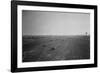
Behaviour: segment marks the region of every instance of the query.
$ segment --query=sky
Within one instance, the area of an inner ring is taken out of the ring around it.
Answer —
[[[84,32],[88,32],[89,35],[90,31],[90,14],[88,13],[83,13],[67,12],[57,12],[51,11],[53,12],[47,11],[35,11],[27,10],[23,10],[22,13],[22,31],[23,35],[82,35],[86,33]]]

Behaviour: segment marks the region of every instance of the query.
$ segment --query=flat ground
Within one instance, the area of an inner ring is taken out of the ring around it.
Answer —
[[[23,36],[23,50],[22,54],[23,62],[28,62],[43,61],[49,61],[64,60],[74,60],[85,59],[89,59],[90,57],[90,36]]]

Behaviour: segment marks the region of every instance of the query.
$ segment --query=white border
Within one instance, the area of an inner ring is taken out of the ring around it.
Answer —
[[[19,5],[17,10],[18,12],[17,11],[18,15],[17,13],[18,17],[18,20],[17,18],[18,22],[18,27],[17,25],[18,29],[17,27],[18,37],[17,35],[18,39],[17,37],[18,43],[17,42],[18,46],[17,51],[18,49],[17,53],[18,57],[17,55],[17,61],[18,63],[17,64],[18,68],[32,67],[36,67],[51,66],[66,65],[71,65],[86,64],[93,64],[94,62],[94,10],[90,9],[82,9],[68,8],[63,8],[51,7],[47,7],[33,6],[27,6]],[[90,59],[88,60],[72,60],[68,61],[70,60],[66,61],[68,60],[64,61],[56,61],[42,62],[27,62],[23,63],[22,60],[22,10],[37,10],[41,11],[39,10],[44,11],[53,11],[68,12],[75,12],[86,13],[90,13]]]

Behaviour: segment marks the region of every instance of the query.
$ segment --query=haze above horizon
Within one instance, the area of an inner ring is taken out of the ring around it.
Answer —
[[[69,13],[65,12],[67,13],[60,12],[56,13],[58,12],[53,12],[39,11],[35,11],[23,10],[22,13],[22,31],[23,35],[83,35],[87,32],[89,35],[90,33],[90,14],[88,13]]]

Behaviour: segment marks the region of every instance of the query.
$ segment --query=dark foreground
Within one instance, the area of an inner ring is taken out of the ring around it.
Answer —
[[[49,61],[64,60],[74,60],[85,59],[89,59],[90,57],[90,37],[88,36],[23,36],[23,50],[22,54],[23,62],[28,62],[43,61]]]

